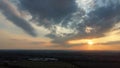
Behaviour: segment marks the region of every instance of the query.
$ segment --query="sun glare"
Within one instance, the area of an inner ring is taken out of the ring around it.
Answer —
[[[82,44],[93,45],[94,43],[94,41],[92,40],[85,39],[83,40],[72,40],[67,42],[70,44]]]
[[[88,45],[93,45],[95,43],[91,40],[88,40],[87,44],[88,42]]]

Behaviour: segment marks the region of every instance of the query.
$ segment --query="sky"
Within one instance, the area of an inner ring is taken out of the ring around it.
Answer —
[[[110,50],[119,51],[120,49],[120,0],[0,0],[0,49],[26,49],[35,50],[33,49],[42,50],[47,50],[45,49],[52,50]]]

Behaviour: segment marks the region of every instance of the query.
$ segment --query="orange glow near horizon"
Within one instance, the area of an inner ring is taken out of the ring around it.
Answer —
[[[94,44],[93,40],[84,39],[82,40],[74,40],[68,41],[68,44],[84,44],[93,45]]]

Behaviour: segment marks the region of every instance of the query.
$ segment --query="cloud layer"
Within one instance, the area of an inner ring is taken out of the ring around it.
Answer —
[[[47,36],[53,39],[55,40],[52,42],[61,43],[59,44],[66,42],[67,40],[79,38],[79,39],[86,38],[93,38],[102,37],[106,36],[103,34],[105,33],[111,29],[115,24],[119,22],[120,8],[120,1],[118,0],[115,1],[111,0],[105,0],[107,1],[101,0],[89,0],[89,2],[84,1],[80,0],[61,0],[63,1],[55,0],[31,0],[33,1],[26,0],[22,0],[20,1],[23,8],[29,12],[30,12],[33,17],[33,20],[37,20],[40,26],[44,26],[45,28],[50,30],[52,32],[48,35]],[[91,8],[89,7],[88,9],[87,6],[91,6]],[[79,5],[82,4],[84,5]],[[86,6],[86,9],[83,8],[85,8]],[[89,29],[90,28],[92,29]]]
[[[16,7],[11,4],[8,0],[1,0],[0,3],[0,4],[2,7],[0,8],[7,19],[11,21],[16,25],[21,28],[29,34],[33,36],[36,36],[35,30],[34,29],[26,20],[21,17],[20,13],[17,8],[19,8],[20,11],[24,11],[30,13],[32,17],[31,22],[34,21],[33,24],[37,25],[37,27],[41,27],[41,26],[50,31],[50,33],[46,36],[50,38],[51,38],[53,43],[57,43],[61,45],[67,45],[66,42],[66,41],[74,39],[85,39],[94,38],[98,38],[106,36],[105,33],[110,31],[120,20],[120,1],[118,0],[79,0],[19,0],[20,4],[20,7]]]

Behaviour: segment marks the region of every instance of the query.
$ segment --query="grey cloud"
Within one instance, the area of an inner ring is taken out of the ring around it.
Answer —
[[[47,25],[47,27],[52,24],[53,25],[57,23],[57,24],[64,18],[68,15],[69,15],[77,10],[75,9],[77,8],[74,0],[20,0],[21,4],[23,8],[24,9],[30,12],[34,18],[34,19],[38,18],[40,25],[42,25],[46,27]],[[56,22],[51,22],[46,24],[46,20],[50,20],[52,19],[52,20]],[[44,18],[45,20],[43,20]]]
[[[20,0],[21,3],[21,7],[27,11],[30,12],[33,17],[33,20],[37,20],[39,23],[39,25],[43,26],[51,31],[51,33],[46,36],[52,38],[54,43],[57,43],[63,45],[67,45],[66,42],[67,41],[73,39],[93,38],[103,37],[105,36],[104,33],[105,33],[111,29],[114,25],[120,21],[120,1],[118,0],[113,1],[113,0],[93,0],[95,5],[89,13],[85,13],[85,9],[84,11],[81,6],[81,9],[79,6],[79,9],[76,2],[75,4],[75,0]],[[69,29],[73,29],[75,30],[74,32],[69,34],[65,33],[63,33],[64,35],[64,37],[59,36],[59,37],[57,36],[59,32],[53,26],[61,24],[61,26],[66,28]],[[89,26],[95,29],[95,30],[90,33],[86,33],[85,30],[86,26]],[[101,3],[104,5],[105,6],[100,6]],[[76,31],[77,31],[76,35],[75,32]],[[102,2],[100,3],[99,3],[100,1]]]
[[[79,23],[78,25],[75,25],[76,22],[74,22],[75,27],[73,28],[76,28],[78,30],[78,34],[71,36],[73,37],[69,36],[69,35],[63,38],[57,38],[57,36],[53,42],[57,43],[61,43],[60,44],[72,39],[81,39],[85,38],[83,39],[87,38],[85,39],[94,38],[102,37],[106,36],[103,34],[107,32],[113,27],[114,27],[114,25],[120,21],[120,15],[119,17],[120,13],[120,3],[113,5],[112,3],[107,6],[105,8],[104,6],[102,7],[96,7],[94,10],[94,11],[89,12],[87,16],[89,16],[83,19],[83,23]],[[94,31],[90,33],[86,33],[85,30],[85,26],[89,26],[95,28],[95,31]],[[52,34],[50,35],[48,36],[50,37],[52,36],[56,37]]]
[[[112,5],[111,5],[107,7],[105,7],[97,8],[95,11],[91,12],[89,16],[90,16],[90,19],[88,19],[88,23],[87,24],[91,26],[96,26],[101,28],[98,29],[99,33],[102,33],[108,30],[113,27],[117,22],[118,24],[119,18],[120,20],[119,14],[120,16],[120,4],[119,4],[114,6]]]
[[[20,14],[19,10],[17,10],[15,6],[11,4],[8,0],[1,0],[0,3],[0,10],[2,10],[2,12],[6,17],[6,18],[14,23],[14,24],[22,29],[27,33],[33,36],[37,36],[36,35],[34,28],[25,20],[20,16]]]

